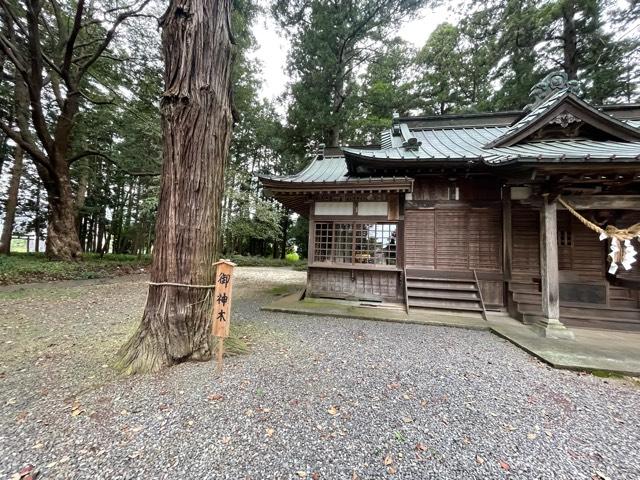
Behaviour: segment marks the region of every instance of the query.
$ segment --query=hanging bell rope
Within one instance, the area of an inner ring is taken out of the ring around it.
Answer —
[[[611,263],[609,270],[609,274],[615,274],[618,269],[618,264],[622,265],[628,271],[635,262],[637,252],[630,241],[635,238],[640,239],[640,222],[624,229],[620,229],[612,225],[608,225],[605,229],[587,219],[561,197],[557,197],[557,201],[562,205],[583,224],[588,228],[599,234],[599,240],[611,239],[610,251]]]

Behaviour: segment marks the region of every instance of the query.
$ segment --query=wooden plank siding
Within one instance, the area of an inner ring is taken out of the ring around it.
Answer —
[[[308,273],[308,295],[319,297],[346,298],[361,300],[398,302],[402,300],[403,294],[400,290],[400,272],[393,271],[369,270],[337,269],[310,267]]]
[[[502,272],[502,249],[501,212],[499,208],[477,208],[462,206],[460,207],[436,207],[431,209],[405,210],[405,263],[407,268],[450,271],[470,271],[474,269],[481,271]]]
[[[512,206],[512,270],[514,276],[527,272],[533,273],[539,276],[540,268],[540,244],[539,221],[539,214],[538,210],[519,208]]]

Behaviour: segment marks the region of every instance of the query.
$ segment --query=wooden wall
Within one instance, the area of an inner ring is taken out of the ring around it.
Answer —
[[[361,300],[398,302],[404,300],[400,282],[400,272],[396,271],[343,269],[317,268],[310,267],[308,273],[307,295],[311,297],[325,297]]]
[[[486,304],[501,307],[504,303],[504,282],[502,276],[502,216],[500,184],[494,179],[481,177],[451,181],[435,177],[417,177],[411,201],[405,203],[404,228],[404,243],[405,267],[418,275],[447,278],[457,276],[473,280],[473,269],[478,272],[480,287]],[[455,190],[457,186],[457,201]]]
[[[416,201],[439,200],[450,200],[450,189],[458,187],[459,191],[459,200],[464,201],[471,201],[475,200],[486,201],[499,201],[501,197],[500,183],[497,179],[488,177],[458,178],[451,180],[444,178],[443,177],[416,177],[414,184],[414,189],[412,195],[412,199]]]
[[[405,263],[407,268],[417,268],[448,271],[470,271],[474,269],[481,271],[502,272],[502,244],[501,210],[496,207],[477,208],[466,205],[437,207],[427,209],[405,210]]]

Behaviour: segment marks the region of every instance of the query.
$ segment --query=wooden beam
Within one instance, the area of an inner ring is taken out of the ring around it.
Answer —
[[[640,195],[579,195],[573,196],[563,196],[563,199],[572,206],[578,210],[583,209],[636,209],[640,210]]]

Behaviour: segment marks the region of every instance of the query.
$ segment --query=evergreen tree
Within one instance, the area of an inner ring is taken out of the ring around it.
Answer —
[[[426,0],[373,0],[336,2],[327,0],[275,0],[272,6],[272,11],[282,27],[288,32],[292,46],[289,61],[289,70],[294,80],[290,87],[291,104],[288,113],[288,122],[300,153],[309,140],[320,140],[331,146],[348,143],[353,132],[345,131],[358,109],[356,81],[358,70],[364,67],[374,56],[373,52],[382,46],[400,21],[426,4]]]

